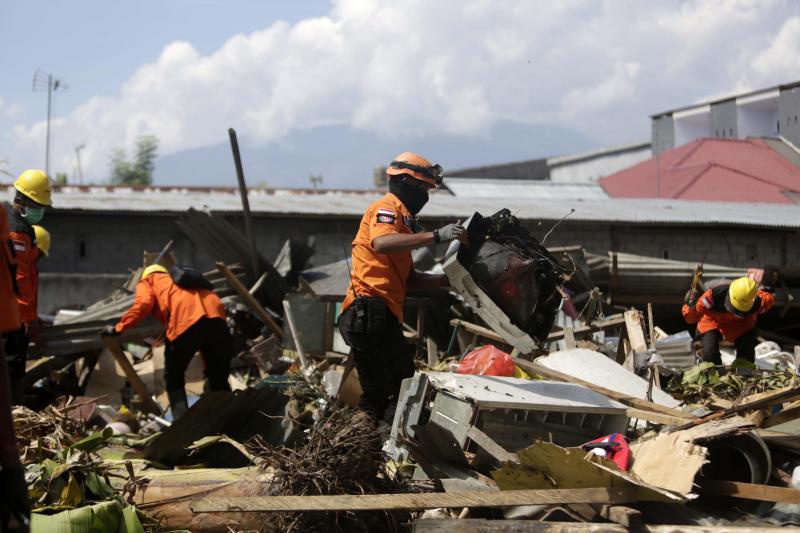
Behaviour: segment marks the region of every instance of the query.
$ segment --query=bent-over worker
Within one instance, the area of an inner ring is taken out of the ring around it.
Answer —
[[[37,309],[38,277],[36,264],[41,254],[36,245],[36,238],[33,226],[42,220],[46,208],[52,205],[50,180],[42,170],[27,170],[20,174],[14,184],[16,190],[12,205],[8,210],[8,221],[9,233],[16,257],[16,281],[18,289],[18,302],[21,327],[5,334],[5,348],[9,363],[9,372],[12,385],[12,401],[16,404],[21,402],[22,380],[25,374],[25,362],[30,341],[38,338],[40,325]]]
[[[165,362],[165,386],[174,419],[179,417],[188,409],[184,374],[194,354],[199,350],[203,357],[208,388],[213,391],[231,391],[228,381],[229,366],[233,353],[232,339],[225,318],[225,308],[219,297],[211,290],[202,288],[184,288],[174,282],[168,270],[163,265],[155,264],[145,268],[136,287],[134,303],[115,326],[106,326],[100,334],[107,336],[117,336],[136,325],[148,316],[153,316],[164,324],[166,329]]]
[[[423,290],[447,286],[446,276],[425,274],[414,270],[411,250],[466,237],[465,229],[460,224],[449,224],[435,231],[422,231],[417,221],[417,215],[428,200],[428,191],[442,183],[442,168],[415,153],[403,152],[392,161],[387,170],[390,192],[369,206],[361,220],[357,234],[352,243],[352,266],[351,283],[344,301],[338,326],[346,343],[350,346],[363,391],[359,407],[376,419],[386,419],[390,424],[402,380],[413,375],[414,367],[411,345],[405,341],[402,328],[404,300],[408,289]]]
[[[741,277],[729,283],[723,283],[705,291],[699,299],[697,292],[691,290],[687,293],[682,313],[687,323],[691,325],[696,324],[704,352],[704,360],[713,362],[717,365],[721,364],[719,345],[722,338],[735,344],[737,357],[755,362],[756,328],[758,317],[771,309],[774,303],[774,295],[770,289],[759,289],[755,281],[747,277]]]

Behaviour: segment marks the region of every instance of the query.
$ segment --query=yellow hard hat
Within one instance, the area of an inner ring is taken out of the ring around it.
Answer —
[[[169,273],[167,269],[163,266],[159,264],[154,264],[145,268],[141,276],[142,281],[143,280],[152,274],[157,273]]]
[[[753,279],[746,277],[741,277],[730,283],[728,294],[728,298],[732,307],[736,310],[745,313],[751,310],[754,304],[758,291],[757,283]]]
[[[43,227],[39,225],[33,225],[34,233],[35,231],[36,244],[39,249],[47,256],[49,256],[49,252],[51,245],[51,236],[48,230]]]
[[[50,180],[44,171],[36,169],[28,169],[20,174],[14,184],[16,190],[38,204],[48,206],[52,206],[51,195],[51,187]]]

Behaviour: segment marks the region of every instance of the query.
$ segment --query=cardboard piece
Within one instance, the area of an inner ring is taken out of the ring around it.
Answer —
[[[563,448],[551,443],[539,442],[518,453],[520,465],[510,464],[493,471],[492,476],[501,490],[530,489],[572,489],[602,487],[613,489],[633,489],[639,501],[685,502],[686,498],[680,494],[647,484],[628,473],[620,471],[613,462],[585,452],[580,448]]]

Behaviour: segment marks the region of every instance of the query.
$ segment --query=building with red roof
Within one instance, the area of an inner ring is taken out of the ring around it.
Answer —
[[[792,204],[800,197],[800,152],[792,145],[780,139],[733,139],[699,138],[676,148],[667,150],[643,162],[600,179],[600,184],[609,196],[615,198],[654,198],[738,202],[748,202]]]

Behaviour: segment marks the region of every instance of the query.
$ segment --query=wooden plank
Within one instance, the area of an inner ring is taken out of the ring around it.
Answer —
[[[800,418],[800,403],[798,403],[777,413],[766,418],[763,422],[762,427],[767,428]]]
[[[128,381],[141,400],[143,411],[161,415],[162,411],[160,407],[152,398],[145,385],[135,370],[122,349],[117,339],[105,335],[102,339],[103,343],[108,350],[122,369]]]
[[[687,419],[684,417],[679,417],[667,414],[629,407],[626,411],[626,415],[630,418],[641,420],[657,424],[674,425],[680,425],[685,424]]]
[[[284,299],[282,303],[283,305],[285,318],[289,326],[290,333],[294,342],[294,346],[300,360],[302,370],[306,370],[308,367],[308,361],[302,344],[302,340],[299,332],[295,324],[291,305],[288,299]]]
[[[507,342],[504,338],[487,328],[468,322],[458,319],[453,319],[449,322],[451,326],[459,326],[469,332],[491,340],[505,344],[507,344]]]
[[[467,437],[473,441],[478,446],[494,458],[498,463],[513,462],[519,462],[516,454],[509,452],[476,427],[472,425],[467,433]]]
[[[625,322],[624,317],[616,317],[603,320],[597,320],[583,326],[573,328],[573,336],[581,336],[601,330],[622,326]],[[558,331],[552,332],[547,336],[547,342],[550,342],[563,339],[564,337],[564,333],[563,329]]]
[[[646,352],[648,348],[642,325],[642,317],[638,310],[634,309],[630,309],[624,313],[624,319],[629,341],[634,352]]]
[[[603,505],[600,511],[600,516],[610,521],[618,524],[630,529],[640,529],[644,524],[642,513],[638,510],[630,507],[618,505]]]
[[[800,386],[781,390],[756,401],[710,414],[679,427],[675,430],[683,430],[709,421],[723,418],[735,414],[756,410],[780,403],[797,399],[800,395]]]
[[[482,507],[506,507],[520,505],[531,505],[577,503],[629,503],[635,500],[635,492],[627,488],[603,488],[533,490],[485,491],[391,494],[312,496],[281,496],[223,497],[205,498],[190,504],[194,513],[214,512],[312,511],[352,511]]]
[[[283,339],[283,333],[281,329],[268,313],[242,283],[225,264],[221,262],[216,262],[216,267],[224,276],[231,287],[241,296],[245,303],[256,316],[269,327],[272,331],[279,339]]]
[[[560,381],[582,385],[608,397],[638,409],[669,415],[687,420],[696,420],[696,417],[688,413],[674,409],[641,399],[628,396],[622,393],[617,392],[592,383],[546,367],[537,363],[524,360],[520,358],[513,358],[513,361],[524,370],[529,373],[539,375],[545,378]]]
[[[763,485],[729,481],[713,480],[703,480],[700,484],[700,492],[707,494],[722,495],[746,499],[779,503],[783,503],[800,504],[800,490],[789,487],[778,487]]]
[[[630,529],[617,524],[601,523],[557,522],[543,522],[532,520],[453,519],[420,519],[414,523],[414,533],[520,533],[627,533]],[[682,525],[644,525],[636,530],[645,533],[673,533],[677,532],[696,533],[784,533],[787,529],[779,527],[745,527],[725,525],[721,526],[694,526]]]
[[[562,329],[566,349],[572,349],[576,348],[576,343],[574,335],[574,331],[572,327],[567,327]]]

